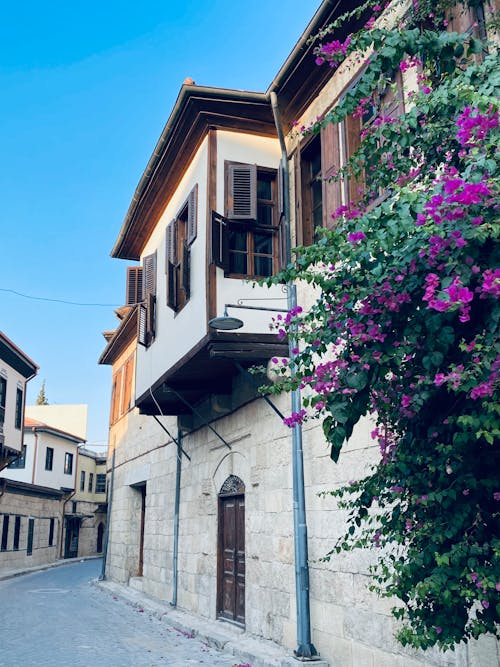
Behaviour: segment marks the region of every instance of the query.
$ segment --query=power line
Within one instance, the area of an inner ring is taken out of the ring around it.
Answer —
[[[0,288],[0,291],[4,292],[8,292],[24,298],[41,301],[61,303],[63,304],[79,306],[89,306],[93,307],[97,306],[102,307],[119,307],[121,304],[91,303],[87,303],[77,302],[59,299],[40,297],[29,295],[10,289],[4,288]]]

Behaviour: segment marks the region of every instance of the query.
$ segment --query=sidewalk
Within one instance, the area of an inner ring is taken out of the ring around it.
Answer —
[[[28,568],[24,568],[1,571],[0,574],[0,582],[11,578],[20,576],[57,567],[68,564],[75,563],[87,560],[99,559],[102,558],[102,553],[90,556],[84,556],[73,558],[63,559],[59,559],[52,563],[44,564]]]
[[[124,599],[130,604],[148,612],[187,636],[195,637],[210,646],[235,657],[235,667],[298,667],[305,664],[309,664],[315,667],[328,667],[328,663],[322,660],[314,661],[302,661],[291,656],[292,651],[287,651],[273,642],[253,637],[247,634],[241,629],[228,623],[203,619],[187,612],[172,608],[168,602],[152,598],[135,589],[106,580],[104,581],[95,581],[95,585],[112,595]]]

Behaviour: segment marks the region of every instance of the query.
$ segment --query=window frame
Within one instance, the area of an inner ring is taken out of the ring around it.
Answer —
[[[71,475],[72,475],[73,469],[73,453],[69,452],[65,452],[64,467],[64,474]]]
[[[6,402],[7,390],[7,378],[0,374],[0,426],[4,425],[5,417]]]
[[[14,525],[13,546],[13,550],[17,551],[18,549],[19,551],[20,536],[21,524],[21,516],[17,515],[15,517]]]
[[[90,472],[89,471],[88,485],[87,490],[89,493],[93,493],[93,487],[94,473]]]
[[[23,425],[23,421],[22,417],[23,415],[24,393],[23,389],[17,386],[16,391],[15,418],[15,422],[14,425],[17,430],[21,430]]]
[[[223,254],[222,263],[225,277],[244,280],[265,278],[276,274],[280,267],[280,234],[284,232],[281,228],[280,191],[280,170],[255,164],[248,164],[226,160],[224,164],[225,178],[225,202],[224,207],[226,219],[224,226],[220,231],[225,236],[218,254]],[[236,194],[233,190],[235,181],[234,173],[238,171],[249,173],[244,191],[242,204],[235,203]],[[269,236],[271,243],[271,253],[256,252],[256,234]],[[242,273],[231,269],[231,256],[245,256],[247,271]],[[231,236],[232,232],[245,233],[245,249],[231,248]],[[256,260],[260,257],[270,259],[271,273],[255,273]],[[271,188],[271,198],[259,197],[259,181],[269,181]],[[270,209],[271,224],[259,222],[259,207]],[[214,257],[214,228],[212,234],[212,261],[221,267]]]
[[[85,492],[85,470],[81,470],[80,473],[80,490],[81,492]]]
[[[4,552],[8,550],[8,542],[9,530],[10,514],[3,514],[2,531],[0,547],[0,551]]]
[[[95,492],[97,494],[105,494],[106,492],[106,474],[104,473],[97,473],[96,475]],[[104,480],[104,486],[102,489],[102,483]]]
[[[9,464],[8,467],[10,469],[25,469],[26,465],[26,461],[27,445],[23,444],[21,450],[20,456]]]
[[[54,448],[52,447],[47,446],[46,448],[45,465],[45,470],[48,471],[52,471],[53,469],[54,453]]]

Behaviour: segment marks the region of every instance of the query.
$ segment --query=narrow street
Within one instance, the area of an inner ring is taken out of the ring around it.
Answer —
[[[0,658],[0,667],[88,667],[99,664],[109,667],[140,667],[205,665],[209,667],[233,667],[236,659],[210,648],[152,616],[94,586],[92,582],[100,574],[101,560],[89,560],[15,578],[0,582],[0,598],[2,602],[2,636]]]

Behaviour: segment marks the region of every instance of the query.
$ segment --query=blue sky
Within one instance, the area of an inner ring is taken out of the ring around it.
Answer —
[[[102,332],[117,325],[112,306],[124,303],[126,262],[110,258],[109,254],[137,184],[174,103],[183,80],[189,76],[202,85],[264,91],[295,44],[319,5],[319,0],[292,0],[266,3],[223,0],[146,1],[142,3],[108,1],[42,2],[30,0],[22,4],[10,3],[3,8],[0,29],[0,252],[0,328],[40,366],[39,376],[30,382],[27,403],[33,403],[44,379],[49,403],[89,403],[88,443],[106,445],[110,395],[110,367],[96,365],[105,343]],[[111,305],[107,306],[80,306],[23,298],[8,289],[38,298]]]

